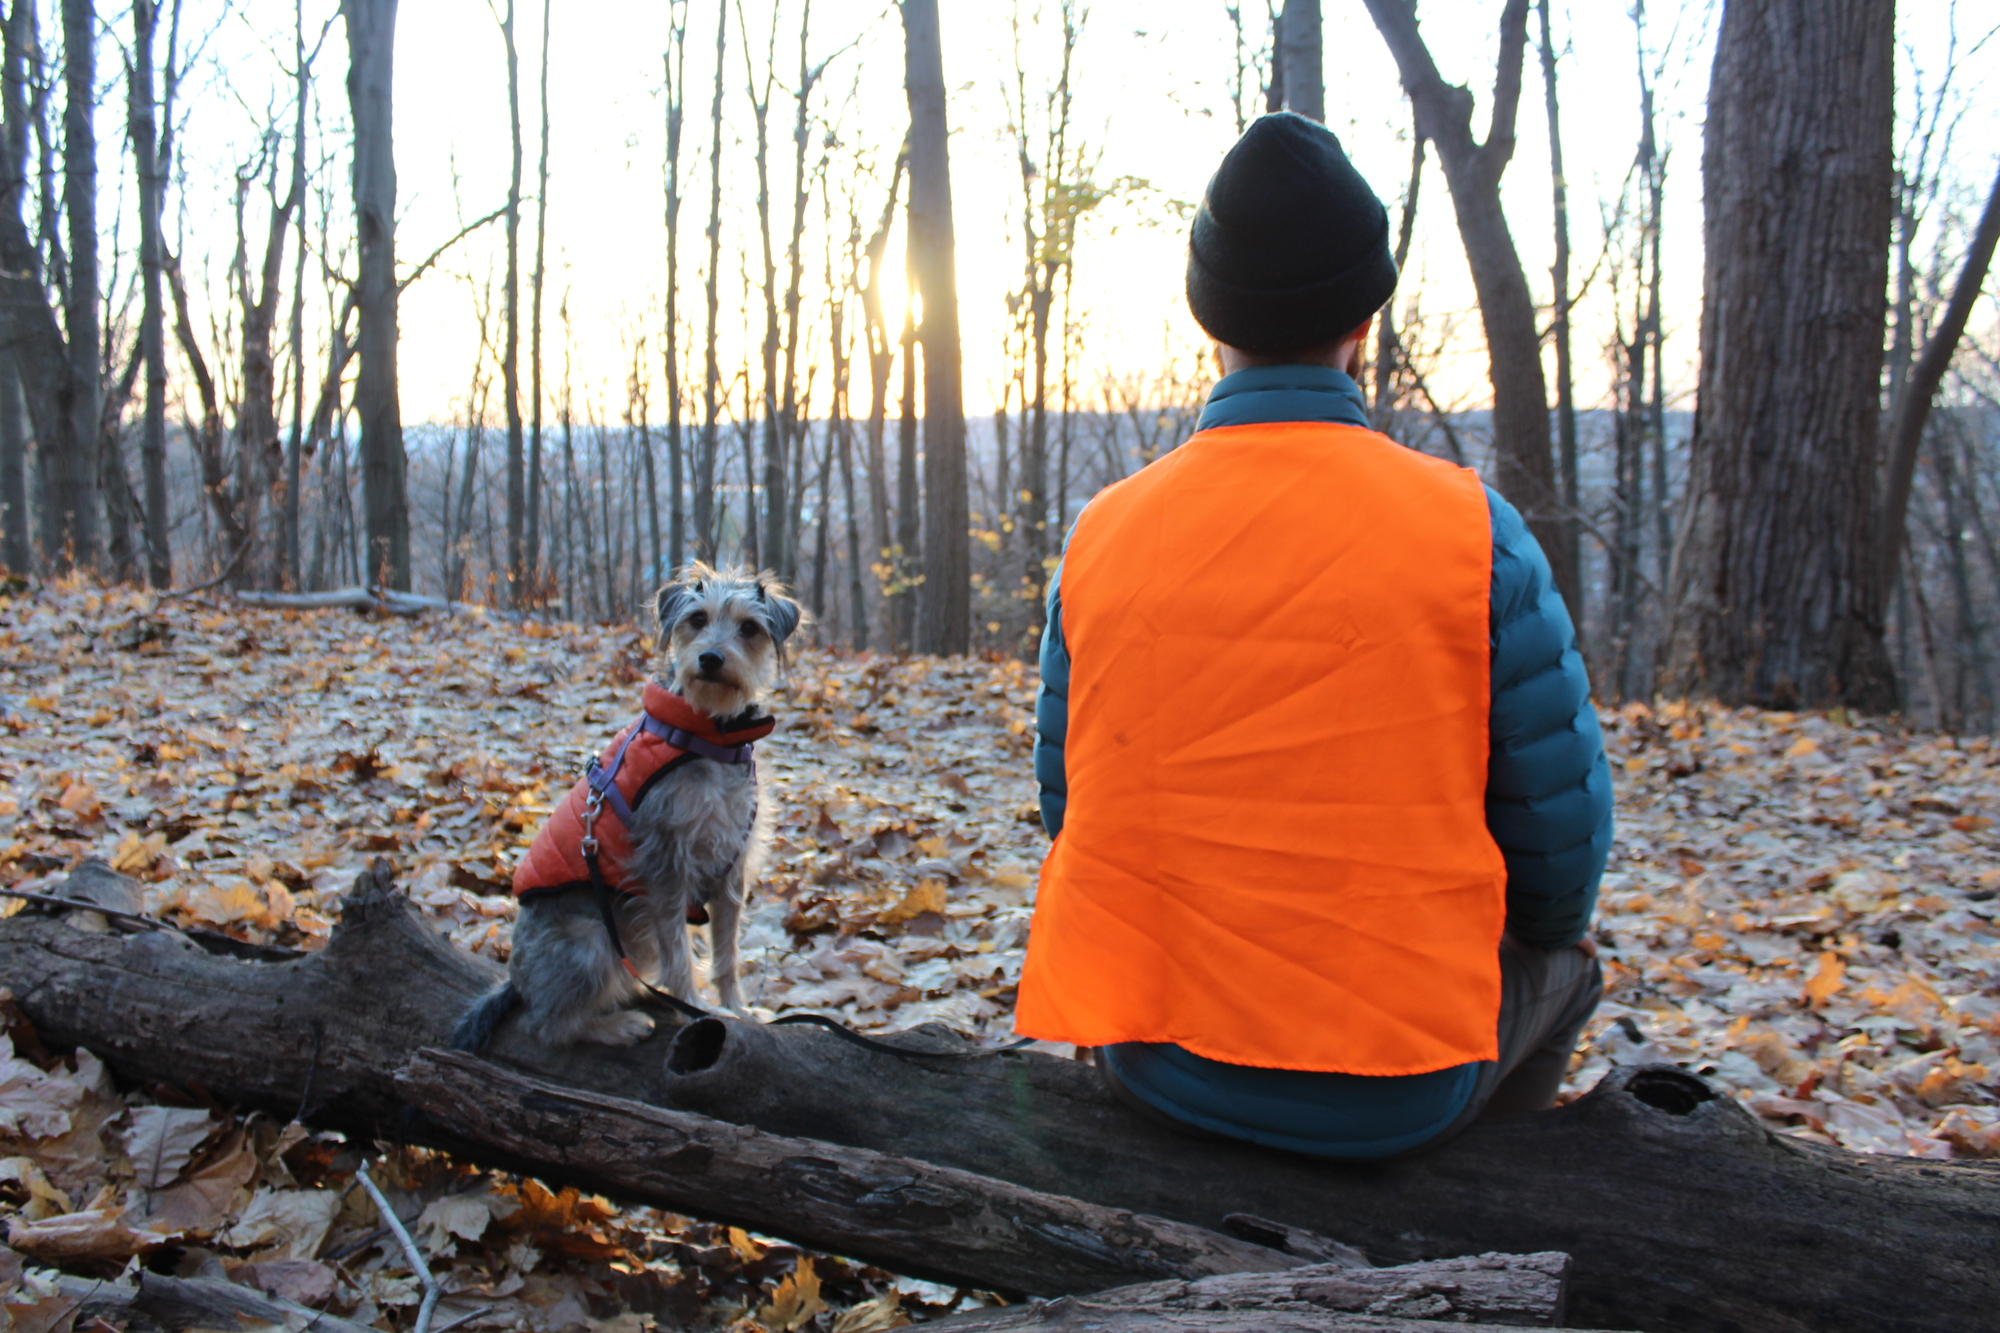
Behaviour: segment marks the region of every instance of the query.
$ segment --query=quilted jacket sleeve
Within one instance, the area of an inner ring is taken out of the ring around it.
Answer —
[[[1567,610],[1555,586],[1548,561],[1516,509],[1488,488],[1494,546],[1490,604],[1492,647],[1487,824],[1507,863],[1507,926],[1519,942],[1548,949],[1580,941],[1588,926],[1612,840],[1612,799],[1608,766],[1584,668]]]
[[[1065,744],[1066,740],[1070,661],[1062,634],[1059,567],[1051,579],[1047,601],[1047,618],[1040,649],[1040,684],[1036,708],[1036,735],[1033,758],[1043,824],[1051,839],[1062,830],[1066,805]]]

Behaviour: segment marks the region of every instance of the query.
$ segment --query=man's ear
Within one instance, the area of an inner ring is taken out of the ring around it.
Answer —
[[[801,618],[801,609],[794,600],[769,590],[760,582],[757,586],[757,598],[764,608],[767,625],[775,641],[781,644],[797,629]]]

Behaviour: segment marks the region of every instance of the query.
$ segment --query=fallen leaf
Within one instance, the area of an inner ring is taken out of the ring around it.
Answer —
[[[340,1193],[332,1190],[271,1190],[259,1190],[237,1221],[216,1239],[230,1248],[249,1249],[265,1247],[265,1259],[315,1259],[340,1207]]]
[[[821,1284],[810,1257],[800,1257],[794,1271],[783,1279],[774,1292],[770,1301],[759,1309],[757,1319],[775,1333],[793,1333],[828,1308],[820,1295]]]
[[[147,1227],[176,1236],[192,1233],[210,1233],[223,1226],[238,1210],[238,1196],[258,1172],[258,1158],[246,1138],[239,1130],[212,1157],[189,1173],[187,1179],[147,1194],[140,1211]]]
[[[1813,1008],[1822,1008],[1834,994],[1840,990],[1843,984],[1845,965],[1839,954],[1830,951],[1820,954],[1816,972],[1805,984],[1806,997]]]
[[[157,1106],[132,1107],[121,1140],[133,1167],[135,1182],[145,1189],[158,1189],[174,1181],[216,1125],[206,1110]]]
[[[30,1195],[20,1216],[35,1221],[72,1212],[74,1204],[68,1195],[50,1182],[38,1164],[26,1157],[0,1158],[0,1180],[18,1185]]]
[[[63,1134],[71,1128],[72,1117],[84,1095],[84,1089],[68,1077],[46,1073],[16,1056],[10,1035],[0,1032],[0,1133],[31,1138],[46,1138]]]
[[[892,1288],[870,1300],[851,1307],[840,1314],[834,1322],[831,1333],[880,1333],[909,1325],[911,1319],[900,1309],[901,1293]]]
[[[925,912],[943,913],[947,905],[945,887],[939,880],[921,880],[910,889],[898,903],[877,914],[878,924],[895,925],[909,921]]]
[[[17,1218],[10,1223],[7,1240],[11,1247],[49,1263],[77,1262],[93,1260],[125,1260],[166,1239],[156,1232],[133,1229],[126,1221],[125,1209],[113,1199],[108,1187],[85,1209],[36,1221]]]

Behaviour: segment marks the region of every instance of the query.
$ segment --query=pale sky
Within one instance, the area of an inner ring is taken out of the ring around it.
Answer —
[[[1101,0],[1090,6],[1073,72],[1072,134],[1095,151],[1099,184],[1129,180],[1086,224],[1076,253],[1075,304],[1084,324],[1079,380],[1088,387],[1104,369],[1146,374],[1203,346],[1182,299],[1184,215],[1234,137],[1232,30],[1221,0]],[[662,60],[669,7],[660,1],[558,0],[553,10],[546,362],[552,415],[563,371],[565,299],[577,412],[622,417],[634,336],[648,336],[654,420],[664,417],[659,351],[664,284]],[[1032,97],[1048,86],[1059,39],[1054,3],[942,4],[968,412],[989,411],[1005,375],[1006,294],[1021,283],[1020,176],[1006,122],[1017,11]],[[398,255],[408,264],[505,199],[508,147],[504,50],[488,0],[405,0],[398,31],[396,145],[400,178]],[[830,121],[838,136],[831,173],[840,236],[851,193],[868,231],[882,208],[883,177],[906,125],[899,16],[879,0],[820,0],[812,6],[811,60],[833,58],[814,95],[813,163]],[[1576,274],[1590,271],[1637,141],[1637,55],[1627,6],[1555,1]],[[267,104],[284,116],[278,57],[290,58],[290,16],[261,3],[225,18],[208,48],[227,77],[190,91],[188,267],[226,265],[232,166],[252,148]],[[1648,42],[1670,172],[1665,236],[1670,371],[1683,388],[1691,385],[1700,279],[1700,126],[1716,0],[1650,6]],[[460,418],[478,346],[475,289],[492,275],[497,338],[503,237],[494,225],[461,245],[404,296],[401,324],[405,421]],[[1410,163],[1407,117],[1393,64],[1359,2],[1324,6],[1328,122],[1393,212]],[[760,266],[744,44],[731,0],[725,90],[722,319],[726,377],[761,333],[761,292],[744,288],[739,260]],[[1433,158],[1424,183],[1417,242],[1398,302],[1417,292],[1426,315],[1455,330],[1436,379],[1440,395],[1472,407],[1486,396],[1477,318],[1441,175]],[[716,4],[697,0],[690,23],[680,277],[685,363],[698,382]],[[1549,294],[1550,194],[1540,71],[1531,47],[1514,159],[1505,180],[1510,222],[1538,299]],[[1423,30],[1446,77],[1473,86],[1480,132],[1489,109],[1497,0],[1423,0]],[[781,276],[791,197],[791,139],[801,0],[781,0],[771,128],[774,224]],[[1913,59],[1935,76],[1945,47],[1947,0],[1910,0],[1903,7],[1899,94],[1907,101]],[[1608,285],[1600,276],[1578,317],[1579,401],[1603,394]],[[1992,116],[1972,113],[1961,126],[1951,172],[1962,193],[1985,189],[2000,142]],[[540,8],[523,0],[520,26],[525,191],[534,191]],[[336,22],[317,81],[329,136],[345,136],[344,45]],[[1962,61],[1957,88],[1983,111],[2000,72],[2000,41]],[[806,248],[808,318],[823,319],[822,202],[812,199]],[[742,8],[761,71],[772,0],[746,0]],[[1967,4],[1958,16],[1962,43],[1978,39],[1992,21]],[[329,181],[346,192],[345,144],[327,138]],[[533,239],[531,199],[523,222],[523,337]],[[337,7],[321,0],[307,8],[310,31]],[[106,153],[119,145],[105,115]]]

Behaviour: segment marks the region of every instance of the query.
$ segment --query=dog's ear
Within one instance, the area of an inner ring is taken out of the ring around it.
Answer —
[[[656,613],[661,633],[668,633],[695,601],[702,585],[675,582],[660,587],[656,597]]]
[[[801,609],[794,600],[768,589],[761,581],[756,587],[756,597],[763,609],[768,628],[775,641],[781,644],[797,629],[801,618]]]

